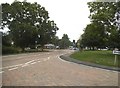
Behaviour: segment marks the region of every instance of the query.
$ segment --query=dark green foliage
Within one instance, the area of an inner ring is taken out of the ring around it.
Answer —
[[[46,9],[40,5],[36,3],[21,2],[17,1],[10,4],[6,3],[2,4],[2,17],[3,15],[2,24],[2,28],[7,27],[10,29],[8,35],[11,35],[11,39],[14,43],[14,46],[21,47],[24,51],[24,48],[32,46],[37,46],[35,45],[40,44],[43,48],[44,44],[45,44],[51,41],[51,40],[55,35],[58,28],[54,22],[49,20],[48,11],[46,11]],[[4,40],[7,41],[7,40],[8,39]]]
[[[2,52],[3,56],[5,54],[14,54],[22,52],[21,48],[11,47],[6,46],[2,46]]]
[[[120,2],[115,3],[113,2],[90,2],[89,1],[88,6],[90,10],[90,14],[89,18],[91,19],[91,24],[87,25],[87,27],[85,29],[84,34],[80,37],[82,38],[80,42],[82,46],[87,47],[85,46],[89,47],[106,48],[104,47],[115,48],[119,48],[120,50],[120,29],[118,28],[117,27],[115,21],[115,16],[116,12],[120,11]]]
[[[88,25],[87,26],[85,30],[83,35],[82,36],[82,41],[81,41],[84,46],[91,47],[94,49],[94,47],[101,48],[105,46],[106,39],[105,41],[105,39],[107,35],[105,33],[104,29],[100,24],[96,23],[92,23]]]
[[[60,40],[58,36],[54,36],[52,39],[52,41],[50,43],[54,44],[55,46],[59,46],[59,40]]]
[[[70,42],[69,38],[67,34],[63,34],[63,36],[61,40],[60,39],[59,44],[60,48],[64,49],[68,48],[71,44],[71,40]]]
[[[11,46],[11,41],[12,43],[11,36],[10,35],[2,33],[2,45],[5,46]]]

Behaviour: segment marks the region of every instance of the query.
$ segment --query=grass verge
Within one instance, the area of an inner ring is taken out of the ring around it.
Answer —
[[[69,56],[71,57],[78,60],[82,61],[89,62],[102,65],[113,67],[120,67],[120,56],[117,57],[116,63],[114,63],[115,59],[115,55],[112,54],[112,51],[84,51],[80,52],[81,51],[77,52],[76,52]]]

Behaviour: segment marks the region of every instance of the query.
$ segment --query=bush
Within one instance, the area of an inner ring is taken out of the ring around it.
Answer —
[[[22,49],[21,48],[11,47],[6,46],[2,46],[2,54],[13,54],[22,52]]]

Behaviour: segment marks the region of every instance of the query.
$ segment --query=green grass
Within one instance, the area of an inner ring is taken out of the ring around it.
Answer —
[[[117,63],[120,63],[120,56],[118,56],[117,61],[117,62],[114,66],[115,55],[112,54],[112,51],[84,51],[80,52],[76,52],[69,56],[71,57],[78,60],[88,62],[94,63],[107,66],[114,67],[120,67],[120,65]]]

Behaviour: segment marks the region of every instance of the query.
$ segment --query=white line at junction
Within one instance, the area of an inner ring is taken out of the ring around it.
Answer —
[[[16,64],[18,65],[14,65],[5,67],[0,68],[1,69],[10,68],[20,66],[24,65],[22,64]]]
[[[36,64],[38,62],[32,62],[34,63],[30,63],[32,64]]]
[[[30,64],[24,64],[26,65],[22,65],[22,67],[25,67],[29,65]]]
[[[8,68],[9,71],[14,70],[19,68],[17,67],[9,69]]]
[[[3,73],[5,71],[1,71],[0,73]]]
[[[32,60],[27,62],[24,64],[28,64],[35,61],[36,60]]]

